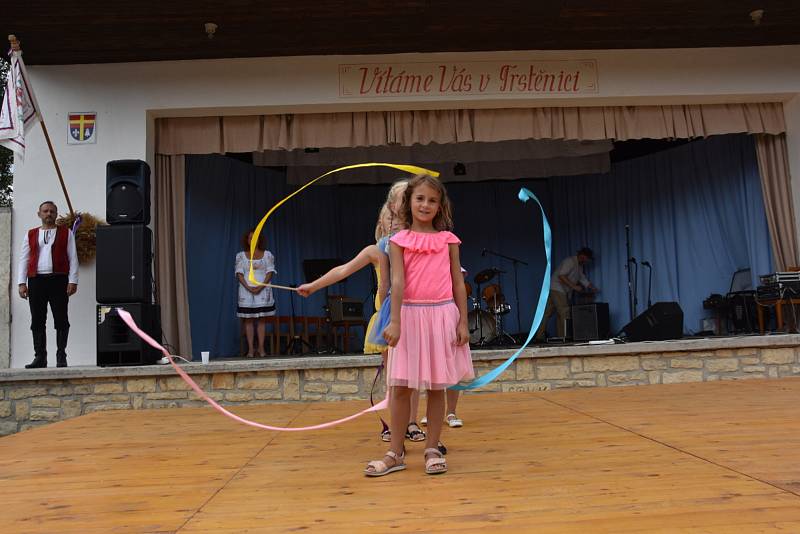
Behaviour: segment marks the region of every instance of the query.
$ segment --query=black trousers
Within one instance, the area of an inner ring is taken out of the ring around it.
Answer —
[[[47,307],[49,303],[53,315],[55,330],[68,330],[70,325],[68,319],[68,297],[67,292],[68,276],[64,274],[54,274],[52,275],[38,275],[28,279],[28,298],[31,314],[31,330],[35,332],[45,330],[47,317]]]

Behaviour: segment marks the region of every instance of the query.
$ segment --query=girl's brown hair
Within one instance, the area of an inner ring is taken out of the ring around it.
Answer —
[[[255,228],[248,230],[244,232],[241,242],[242,244],[243,250],[249,253],[251,245],[251,240],[249,239],[250,233],[255,234]],[[257,250],[264,250],[263,239],[263,234],[259,234],[257,241]]]
[[[416,187],[425,184],[437,191],[440,195],[440,202],[439,209],[433,221],[434,228],[438,231],[453,230],[453,224],[452,205],[447,194],[445,187],[439,179],[427,174],[417,174],[409,182],[405,192],[399,214],[405,228],[410,228],[413,221],[411,210],[411,198]]]

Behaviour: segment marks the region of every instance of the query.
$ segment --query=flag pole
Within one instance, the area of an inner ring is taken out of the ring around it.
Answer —
[[[74,216],[74,211],[63,177],[60,167],[58,163],[50,137],[43,117],[37,105],[36,112],[39,118],[50,154],[58,176],[61,187],[63,192],[71,215]],[[15,35],[12,34],[8,36],[12,51],[22,54],[20,47],[20,44]]]

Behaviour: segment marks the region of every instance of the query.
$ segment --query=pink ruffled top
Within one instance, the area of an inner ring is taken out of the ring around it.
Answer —
[[[405,279],[404,302],[437,302],[449,300],[453,298],[449,251],[449,244],[460,244],[461,242],[454,234],[448,231],[442,231],[434,233],[422,233],[409,230],[404,230],[395,234],[390,241],[403,248],[404,267]]]

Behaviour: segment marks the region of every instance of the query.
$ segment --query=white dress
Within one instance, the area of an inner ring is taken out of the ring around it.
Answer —
[[[238,295],[237,317],[244,318],[255,318],[275,315],[275,305],[271,287],[267,287],[255,295],[245,289],[237,279]],[[265,250],[263,258],[253,260],[253,269],[256,280],[263,281],[269,273],[276,274],[274,258],[271,252]],[[236,261],[235,273],[243,275],[247,284],[250,266],[250,262],[245,252],[241,251],[237,254]]]

